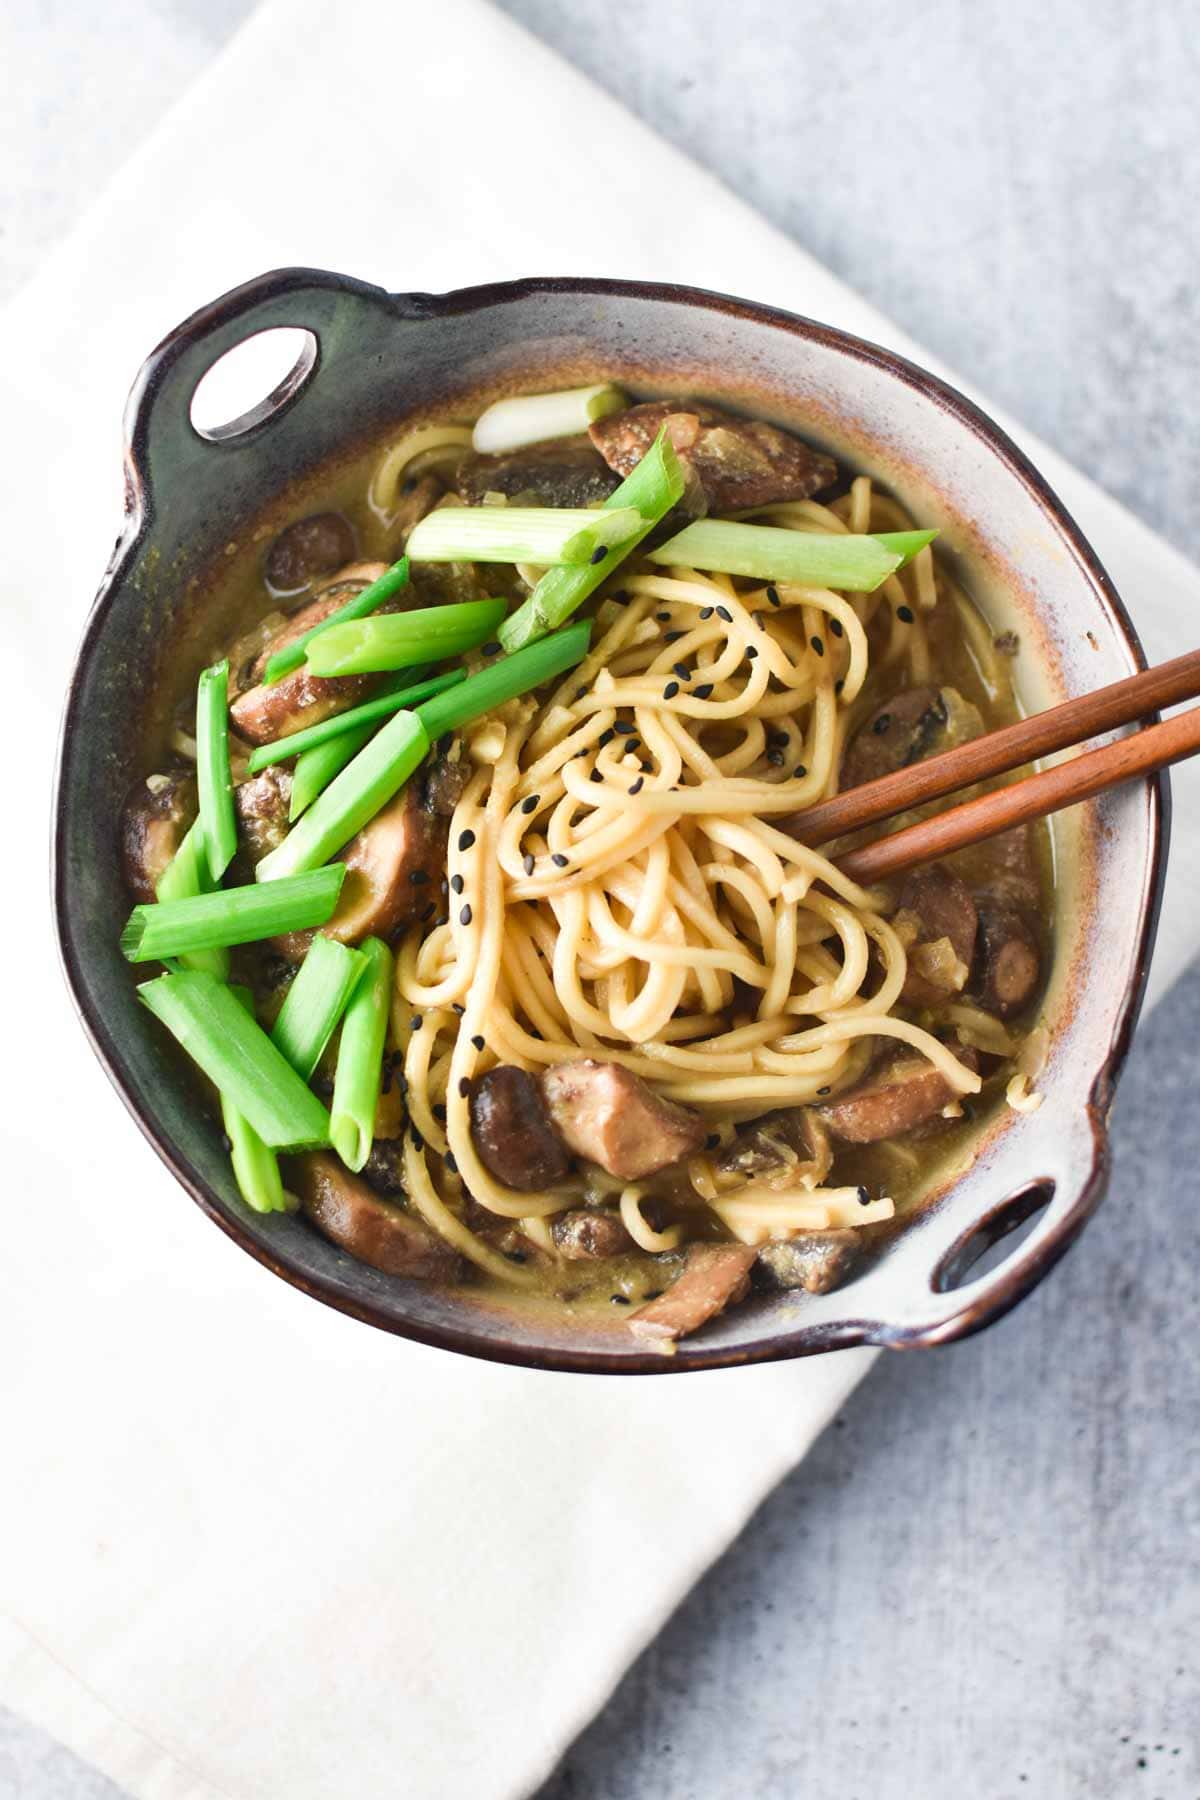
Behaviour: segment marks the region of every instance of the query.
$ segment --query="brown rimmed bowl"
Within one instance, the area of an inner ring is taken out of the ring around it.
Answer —
[[[190,317],[151,354],[137,379],[127,413],[126,522],[85,630],[66,701],[57,779],[53,896],[64,968],[85,1032],[134,1119],[194,1201],[238,1244],[295,1286],[361,1320],[431,1345],[535,1367],[606,1373],[678,1371],[766,1361],[861,1344],[913,1349],[978,1331],[1030,1292],[1073,1241],[1103,1196],[1109,1165],[1107,1118],[1144,989],[1164,870],[1170,801],[1165,775],[1103,797],[1055,822],[1056,956],[1043,1012],[1050,1034],[1040,1111],[994,1119],[980,1128],[965,1167],[941,1179],[856,1281],[826,1296],[755,1297],[665,1359],[638,1346],[617,1319],[518,1307],[384,1276],[350,1258],[297,1218],[253,1215],[238,1197],[217,1132],[139,1005],[116,939],[126,909],[114,822],[139,762],[153,686],[236,522],[256,518],[289,483],[415,417],[459,414],[503,393],[611,377],[638,392],[697,394],[792,425],[849,465],[871,470],[922,522],[940,526],[942,548],[995,629],[1017,633],[1016,685],[1030,710],[1080,694],[1144,666],[1138,639],[1105,571],[1065,508],[1016,446],[964,396],[901,357],[824,325],[735,298],[681,287],[575,279],[533,279],[436,295],[391,294],[338,274],[293,268],[254,279]],[[191,424],[191,396],[211,365],[246,338],[280,326],[306,329],[308,348],[285,381],[235,424],[204,436]],[[994,1246],[1022,1225],[1026,1233],[998,1263]]]

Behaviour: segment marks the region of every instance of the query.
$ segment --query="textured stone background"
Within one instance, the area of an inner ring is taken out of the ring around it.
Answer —
[[[538,1800],[1075,1800],[1197,1800],[1200,1795],[1200,1362],[1196,1356],[1199,974],[1193,970],[1142,1031],[1121,1093],[1112,1197],[1062,1269],[1020,1310],[982,1337],[944,1352],[884,1360],[831,1430],[630,1672]],[[504,0],[506,8],[715,172],[972,381],[1074,459],[1182,547],[1200,556],[1200,301],[1197,297],[1200,35],[1188,0],[903,0],[660,0],[652,9],[591,0]],[[0,22],[0,296],[15,289],[249,10],[247,0],[113,0],[84,9],[61,0],[5,0]],[[121,1800],[114,1786],[0,1710],[0,1800]]]

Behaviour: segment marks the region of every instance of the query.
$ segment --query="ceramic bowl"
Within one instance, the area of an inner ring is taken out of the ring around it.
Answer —
[[[255,1216],[239,1200],[218,1135],[136,999],[116,938],[128,905],[119,873],[115,819],[139,761],[149,696],[195,605],[195,582],[224,550],[233,522],[255,516],[292,479],[415,416],[463,411],[504,393],[611,377],[638,392],[696,394],[795,426],[847,465],[869,468],[922,522],[940,527],[942,548],[996,629],[1018,634],[1017,689],[1031,710],[1082,693],[1144,666],[1137,639],[1113,586],[1067,511],[1020,451],[975,406],[940,380],[887,351],[815,322],[719,294],[641,283],[541,278],[436,295],[388,293],[334,273],[287,269],[250,282],[189,318],[148,357],[132,393],[127,422],[125,526],[87,625],[66,704],[58,774],[54,895],[63,962],[84,1029],[133,1117],[194,1201],[244,1249],[305,1292],[371,1324],[442,1348],[546,1368],[627,1373],[745,1364],[861,1344],[916,1348],[963,1336],[993,1320],[1031,1291],[1072,1242],[1102,1197],[1108,1168],[1107,1116],[1143,991],[1164,867],[1168,806],[1166,780],[1145,781],[1062,816],[1055,826],[1057,913],[1054,963],[1044,1010],[1051,1036],[1040,1111],[993,1120],[976,1136],[968,1166],[939,1187],[853,1283],[828,1295],[764,1295],[722,1317],[667,1361],[637,1345],[616,1319],[565,1319],[551,1308],[524,1310],[384,1276],[346,1256],[298,1218]],[[305,327],[310,349],[279,388],[233,426],[206,437],[191,425],[190,400],[204,372],[241,340],[276,326]],[[1008,1255],[979,1274],[979,1255],[1021,1224],[1027,1232]]]

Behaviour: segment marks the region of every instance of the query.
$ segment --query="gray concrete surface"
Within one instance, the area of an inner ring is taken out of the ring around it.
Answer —
[[[1141,1033],[1119,1102],[1112,1198],[1060,1272],[1026,1305],[983,1337],[942,1353],[884,1360],[813,1454],[779,1490],[622,1683],[538,1800],[1125,1800],[1200,1798],[1200,1362],[1197,1358],[1200,972],[1193,970]],[[1198,224],[1200,38],[1187,0],[860,0],[854,7],[825,0],[662,0],[652,9],[589,0],[504,0],[508,12],[555,45],[1193,555],[1200,556]],[[245,0],[115,0],[84,10],[53,0],[6,0],[0,25],[0,295],[13,289],[84,207],[104,179],[249,9]],[[112,1785],[19,1721],[0,1712],[0,1800],[119,1800]]]

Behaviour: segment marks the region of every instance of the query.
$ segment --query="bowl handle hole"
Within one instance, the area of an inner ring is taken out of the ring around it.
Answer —
[[[190,421],[197,434],[214,443],[228,442],[266,423],[294,400],[312,376],[318,362],[319,343],[315,333],[304,327],[273,327],[254,333],[226,351],[209,367],[197,383],[190,402]]]
[[[1000,1203],[975,1227],[944,1254],[933,1274],[932,1285],[936,1293],[952,1292],[993,1271],[1006,1261],[1032,1233],[1054,1196],[1054,1180],[1044,1179],[1029,1184]]]

